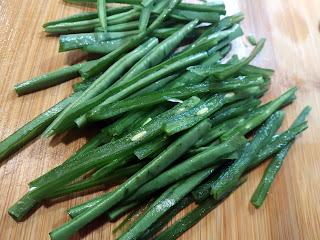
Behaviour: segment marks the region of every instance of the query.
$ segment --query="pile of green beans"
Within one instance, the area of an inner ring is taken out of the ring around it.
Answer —
[[[74,93],[25,125],[0,143],[0,162],[38,136],[48,137],[74,129],[81,132],[83,126],[96,125],[100,131],[63,163],[29,183],[29,191],[9,208],[8,212],[17,221],[22,221],[36,206],[50,200],[94,190],[104,190],[103,194],[67,210],[71,220],[49,233],[52,240],[69,239],[79,230],[100,216],[105,215],[111,222],[126,214],[130,216],[117,227],[120,240],[147,239],[176,239],[216,207],[243,183],[250,171],[268,159],[272,158],[251,201],[257,209],[263,204],[274,180],[297,136],[307,129],[307,117],[311,109],[306,107],[291,126],[283,132],[277,134],[285,115],[283,108],[295,101],[297,88],[293,87],[269,102],[262,104],[261,97],[268,91],[274,70],[249,65],[264,47],[265,39],[257,41],[251,36],[252,51],[247,58],[240,59],[235,55],[229,59],[225,59],[231,49],[232,41],[242,36],[243,32],[239,24],[244,18],[242,13],[226,17],[225,4],[191,4],[176,0],[64,0],[71,3],[90,3],[97,7],[96,11],[80,13],[45,23],[43,27],[47,33],[60,36],[60,51],[80,50],[89,54],[91,60],[62,68],[19,84],[14,87],[18,95],[27,94],[63,83],[78,77],[80,81],[73,84]],[[196,208],[160,234],[159,233],[173,217],[192,203],[198,204]],[[107,189],[111,182],[120,185],[111,191]],[[126,5],[112,6],[108,3],[118,3]]]

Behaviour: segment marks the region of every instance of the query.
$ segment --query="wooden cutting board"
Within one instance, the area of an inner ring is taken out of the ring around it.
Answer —
[[[289,0],[284,1],[274,0],[226,0],[229,14],[241,11],[245,12],[246,18],[242,25],[246,33],[267,38],[267,46],[254,62],[259,65],[276,69],[271,88],[265,99],[274,98],[293,85],[299,86],[298,98],[294,104],[286,108],[285,128],[289,125],[305,105],[311,105],[313,110],[309,120],[310,129],[297,140],[277,178],[265,203],[258,211],[249,204],[250,198],[260,179],[266,165],[262,166],[251,174],[246,184],[198,224],[182,236],[181,239],[240,239],[244,240],[259,239],[281,240],[286,239],[320,239],[320,233],[320,140],[319,136],[320,130],[319,120],[320,106],[320,38],[319,34],[320,4],[319,0],[307,0],[303,1]],[[67,4],[60,0],[40,1],[0,0],[0,135],[0,139],[5,138],[16,129],[71,93],[71,82],[23,97],[17,97],[13,90],[14,84],[65,65],[75,63],[83,59],[84,55],[78,52],[58,53],[58,41],[56,37],[49,37],[42,32],[41,25],[48,20],[59,18],[85,10],[85,7]],[[7,215],[7,208],[20,198],[27,190],[27,183],[38,176],[61,163],[84,143],[86,137],[73,134],[51,140],[37,139],[0,165],[0,240],[24,239],[37,240],[47,239],[50,231],[68,220],[65,210],[90,198],[95,194],[82,197],[77,197],[48,206],[41,207],[23,223],[17,223]],[[74,239],[114,239],[111,232],[118,223],[112,224],[100,220],[79,233]],[[242,55],[247,54],[251,48],[244,37],[234,45],[234,51]]]

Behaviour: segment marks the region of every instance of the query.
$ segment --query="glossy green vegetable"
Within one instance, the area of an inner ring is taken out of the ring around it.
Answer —
[[[261,164],[262,162],[263,161],[287,146],[291,143],[290,142],[294,140],[296,136],[302,132],[307,129],[307,123],[305,122],[308,115],[311,109],[310,107],[306,107],[300,114],[289,129],[283,133],[274,136],[269,144],[262,150],[260,152],[258,156],[250,165],[250,169],[251,169]]]
[[[246,145],[239,159],[236,160],[226,171],[222,173],[218,180],[212,185],[211,193],[215,199],[220,199],[225,192],[229,188],[238,182],[241,176],[247,169],[254,158],[265,145],[269,143],[272,137],[276,132],[281,125],[284,117],[284,113],[279,111],[273,114],[263,125],[257,132],[252,141]]]
[[[272,159],[264,173],[264,174],[260,182],[251,199],[251,203],[257,208],[261,207],[266,198],[270,188],[275,178],[283,163],[284,159],[287,155],[293,143],[288,143],[290,144],[285,147]]]
[[[208,56],[206,52],[200,52],[200,53],[180,59],[179,56],[175,62],[168,65],[165,62],[147,70],[148,75],[143,72],[141,75],[138,75],[126,84],[125,85],[113,88],[103,93],[92,99],[88,102],[79,107],[79,109],[73,109],[74,112],[81,113],[85,113],[86,110],[91,110],[86,114],[91,115],[96,114],[97,108],[99,111],[99,104],[106,105],[122,99],[129,96],[142,88],[147,86],[168,75],[172,74],[204,59]],[[76,122],[78,126],[82,126],[87,123],[86,115],[81,116],[83,117],[77,119]],[[146,76],[141,78],[141,76],[146,75]],[[103,100],[103,102],[100,101]]]
[[[117,87],[125,84],[129,82],[130,80],[143,71],[160,63],[179,45],[194,28],[197,25],[198,21],[194,20],[166,39],[156,46],[149,54],[144,57],[131,68],[120,80],[115,83],[113,87]]]
[[[154,235],[167,225],[172,219],[175,216],[182,210],[189,206],[193,201],[193,198],[189,195],[188,195],[185,197],[176,204],[176,205],[171,208],[169,212],[168,212],[163,216],[156,222],[153,224],[147,229],[145,231],[140,237],[139,239],[144,240],[150,239]]]
[[[83,33],[75,34],[61,35],[60,38],[60,44],[59,51],[61,52],[68,51],[85,47],[86,46],[94,44],[98,44],[102,42],[115,40],[125,38],[131,37],[137,34],[139,30],[131,30],[133,31],[115,32],[105,32]]]
[[[89,178],[78,183],[72,184],[61,188],[53,192],[49,195],[46,197],[49,199],[65,196],[65,195],[85,190],[94,187],[101,186],[106,184],[109,185],[114,183],[118,183],[123,180],[129,177],[130,177],[138,171],[143,167],[144,163],[139,163],[141,164],[136,164],[131,166],[117,169],[118,170],[114,173],[109,172],[113,170],[110,166],[110,168],[106,174],[106,176],[101,176],[99,177],[93,176]]]
[[[221,123],[229,119],[234,118],[247,113],[261,104],[261,101],[257,99],[253,98],[249,98],[249,99],[242,100],[240,101],[225,107],[219,111],[215,113],[215,114],[211,119],[211,120],[214,126],[215,125]]]
[[[204,170],[197,173],[187,179],[177,183],[162,194],[150,207],[135,223],[126,233],[119,237],[119,240],[123,240],[136,239],[140,237],[149,227],[159,219],[167,212],[178,202],[182,199],[189,193],[199,184],[205,179],[212,173],[211,169],[207,170]]]
[[[248,57],[242,60],[235,64],[227,65],[228,64],[223,64],[212,67],[205,67],[207,68],[195,66],[187,69],[197,74],[205,76],[209,76],[211,75],[221,80],[225,79],[229,77],[238,72],[242,68],[250,63],[262,49],[264,45],[265,41],[265,39],[261,39],[263,40],[260,40],[255,48]]]
[[[139,158],[140,160],[144,159],[148,157],[159,150],[168,145],[168,136],[166,135],[164,135],[151,141],[138,148],[134,151],[135,156]]]
[[[111,221],[115,221],[119,219],[119,218],[127,213],[131,210],[137,207],[137,206],[142,203],[136,202],[132,203],[131,203],[124,206],[118,207],[117,206],[113,209],[107,212],[108,219]]]
[[[86,114],[86,118],[90,121],[95,121],[107,119],[116,116],[125,112],[141,109],[145,107],[149,107],[170,100],[172,98],[185,99],[189,97],[206,93],[213,93],[224,92],[241,89],[249,87],[256,86],[263,83],[263,79],[250,80],[239,80],[226,82],[222,83],[214,83],[208,82],[188,87],[181,88],[175,89],[171,89],[154,92],[127,99],[113,103],[109,104],[101,104],[95,108],[95,112],[90,114]]]
[[[82,49],[83,51],[89,53],[106,54],[110,53],[118,48],[119,48],[131,40],[131,39],[129,36],[128,38],[124,38],[108,41],[97,44],[87,45],[89,46],[84,46]]]
[[[108,143],[102,146],[77,155],[64,164],[61,165],[52,170],[49,175],[41,180],[46,182],[29,192],[14,205],[10,209],[10,214],[17,219],[21,219],[34,205],[42,200],[55,189],[64,185],[65,185],[78,177],[92,169],[103,166],[113,161],[113,159],[124,156],[128,156],[128,154],[133,153],[133,150],[138,147],[157,136],[161,133],[163,124],[175,118],[176,114],[181,114],[180,108],[184,108],[186,111],[199,103],[200,99],[193,97],[161,114],[152,121],[147,124],[123,137]]]
[[[29,183],[30,188],[34,189],[42,185],[46,185],[46,183],[51,181],[53,180],[66,169],[67,169],[69,165],[78,163],[83,161],[84,160],[78,157],[88,152],[89,151],[93,150],[102,145],[108,143],[111,139],[111,138],[110,134],[106,131],[102,130],[101,132],[96,135],[85,144],[73,155],[62,164],[58,167],[55,168],[51,170],[45,174]]]
[[[107,31],[107,19],[106,4],[106,0],[97,0],[98,18],[99,16],[100,23],[102,28],[106,31]]]
[[[200,12],[188,10],[183,10],[175,9],[170,16],[177,19],[182,20],[186,20],[186,21],[194,19],[197,19],[201,21],[202,22],[215,23],[219,21],[220,17],[220,13],[212,12]]]
[[[91,19],[83,20],[68,22],[64,22],[52,25],[45,27],[45,31],[49,33],[56,34],[68,34],[72,33],[91,32],[97,28],[99,28],[101,25],[100,19],[96,17]],[[107,17],[107,21],[112,31],[123,31],[128,28],[129,29],[133,27],[126,27],[125,24],[129,23],[138,19],[139,17],[139,12],[133,9],[133,10],[126,12],[117,14]],[[110,34],[105,36],[110,37]],[[85,35],[78,35],[81,36],[87,36]]]
[[[49,73],[39,76],[27,81],[15,85],[15,90],[19,96],[37,91],[51,87],[62,83],[77,77],[79,76],[79,69],[87,63],[79,63],[81,64],[77,64],[59,69]]]
[[[248,133],[252,130],[258,126],[263,122],[273,113],[286,104],[292,102],[293,99],[295,99],[295,94],[297,90],[296,87],[292,88],[276,99],[261,107],[259,112],[258,110],[255,114],[251,114],[245,119],[246,120],[241,122],[224,134],[221,137],[222,140],[225,140],[232,136],[239,131],[244,135]]]
[[[185,160],[164,172],[158,176],[141,187],[127,200],[128,202],[135,201],[139,199],[143,199],[158,190],[163,188],[193,174],[198,171],[205,169],[209,167],[213,169],[220,165],[224,161],[220,161],[222,157],[232,153],[242,148],[244,143],[241,137],[235,136],[234,138],[221,144],[211,148]]]
[[[96,60],[91,64],[84,67],[80,70],[81,75],[86,78],[93,76],[101,72],[102,72],[111,64],[123,54],[127,52],[129,50],[137,46],[149,35],[163,23],[163,22],[174,9],[181,1],[182,0],[172,0],[169,5],[153,22],[147,29],[146,31],[139,34],[131,39],[131,41],[116,50],[105,56],[97,60]]]
[[[145,0],[141,3],[143,7],[141,11],[139,22],[139,30],[141,31],[145,31],[147,29],[153,6],[155,2],[155,0],[145,1]]]
[[[80,13],[66,17],[56,20],[48,22],[44,24],[43,25],[44,28],[48,26],[54,25],[62,23],[71,22],[76,22],[86,20],[94,19],[98,18],[98,13],[96,12],[82,12]],[[126,12],[130,10],[134,7],[130,6],[120,6],[122,7],[117,7],[107,8],[107,15],[109,16],[114,15],[120,13]]]
[[[209,198],[198,206],[198,207],[194,209],[185,216],[176,222],[156,237],[154,238],[157,240],[161,240],[176,239],[189,229],[196,224],[203,218],[220,204],[225,199],[234,191],[246,181],[245,179],[241,179],[237,184],[236,186],[229,188],[225,195],[220,198],[222,199],[217,200]]]
[[[114,192],[100,202],[94,207],[68,222],[57,229],[53,230],[50,235],[53,240],[56,239],[67,238],[71,236],[85,225],[111,208],[116,204],[124,199],[134,192],[141,185],[160,173],[164,169],[178,158],[201,137],[210,125],[206,120],[189,131],[168,147],[166,151],[165,151],[147,165],[124,183],[117,188]]]
[[[69,105],[78,97],[80,93],[77,93],[63,100],[54,106],[38,116],[28,123],[23,126],[4,140],[0,142],[0,161],[1,161],[24,146],[30,141],[42,133],[45,129],[55,118],[59,113]]]
[[[45,133],[46,136],[49,136],[55,133],[58,128],[62,125],[65,126],[64,121],[70,117],[70,112],[72,113],[76,107],[94,97],[102,92],[107,88],[121,76],[129,67],[133,65],[135,61],[136,61],[142,57],[154,47],[158,43],[158,39],[152,38],[134,50],[127,54],[114,64],[104,73],[96,80],[93,83],[76,101],[62,112],[59,116],[47,129]]]
[[[203,119],[208,117],[220,109],[226,104],[234,102],[238,100],[252,96],[256,96],[256,94],[259,94],[260,89],[258,86],[249,88],[233,92],[222,93],[220,94],[215,94],[202,104],[199,105],[187,112],[181,115],[180,118],[173,122],[168,123],[164,128],[165,132],[170,135],[171,135],[188,128],[192,126]]]

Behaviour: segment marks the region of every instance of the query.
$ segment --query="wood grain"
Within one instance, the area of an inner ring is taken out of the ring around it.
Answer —
[[[246,16],[243,26],[245,33],[267,38],[268,42],[263,52],[255,61],[258,65],[275,68],[276,72],[271,89],[265,98],[266,100],[277,96],[291,86],[296,85],[300,88],[297,101],[286,109],[287,115],[284,128],[288,126],[303,107],[308,103],[313,109],[309,123],[310,129],[300,137],[290,153],[273,186],[266,202],[260,210],[255,210],[248,202],[266,166],[262,166],[251,174],[246,184],[196,226],[182,236],[181,239],[266,239],[270,240],[297,239],[320,239],[320,209],[319,205],[320,193],[320,162],[318,158],[320,154],[319,122],[320,104],[320,38],[319,34],[320,4],[318,0],[299,1],[293,0],[282,1],[274,0],[225,0],[230,14],[242,10]],[[85,8],[64,3],[60,0],[43,1],[35,0],[24,1],[18,0],[0,0],[0,116],[0,139],[4,138],[16,129],[66,96],[71,92],[71,82],[44,91],[18,98],[13,90],[14,84],[65,65],[80,61],[84,56],[78,52],[58,54],[58,42],[56,38],[47,36],[42,32],[41,25],[46,21],[82,11]],[[8,240],[19,239],[48,239],[48,232],[68,220],[65,210],[90,198],[95,194],[75,198],[49,206],[41,207],[23,223],[17,223],[8,216],[7,209],[27,191],[27,183],[62,162],[84,143],[84,135],[78,141],[71,137],[53,140],[37,139],[0,166],[0,239]],[[73,239],[114,239],[111,232],[116,224],[106,224],[100,219]],[[248,44],[244,38],[234,44],[234,50],[242,55],[249,52]]]

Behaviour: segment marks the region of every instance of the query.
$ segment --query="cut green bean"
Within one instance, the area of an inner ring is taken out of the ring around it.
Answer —
[[[249,169],[255,168],[257,166],[261,164],[261,162],[278,152],[285,147],[292,141],[294,140],[296,136],[302,132],[307,129],[306,119],[311,109],[310,107],[306,107],[300,114],[289,129],[283,133],[279,135],[275,135],[272,139],[270,143],[262,150],[260,152],[257,158],[250,165]]]
[[[71,221],[52,231],[50,235],[53,240],[56,239],[67,238],[73,235],[74,233],[93,220],[134,192],[140,186],[158,174],[178,158],[201,137],[210,125],[207,121],[204,121],[186,133],[167,148],[164,152],[138,172],[123,184],[121,185],[110,195],[88,211],[71,220]]]
[[[144,240],[150,239],[154,235],[167,225],[172,219],[175,216],[182,210],[189,206],[193,201],[193,198],[190,196],[188,195],[181,200],[167,213],[163,216],[156,222],[149,227],[141,236],[139,239]]]
[[[49,199],[57,198],[60,197],[65,196],[69,194],[81,191],[86,190],[93,187],[101,186],[107,184],[118,183],[123,180],[129,177],[130,177],[142,168],[144,164],[140,163],[135,165],[123,168],[117,169],[116,173],[110,174],[106,176],[100,177],[95,177],[93,176],[88,179],[81,181],[81,182],[66,186],[55,191],[46,197]]]
[[[157,236],[155,239],[158,240],[176,239],[189,229],[196,224],[214,209],[222,203],[224,199],[225,199],[234,191],[243,184],[246,180],[242,178],[236,185],[231,188],[229,188],[225,195],[220,198],[222,199],[217,200],[209,198],[198,206],[198,207],[194,209],[185,216],[176,222],[167,229]]]
[[[290,143],[285,147],[272,159],[264,173],[264,174],[260,182],[251,199],[251,203],[257,208],[260,208],[265,200],[273,182],[276,176],[282,165],[284,160],[288,153],[293,143]]]
[[[115,209],[111,209],[111,210],[107,212],[108,219],[111,221],[115,221],[119,219],[119,218],[127,213],[131,210],[135,208],[138,204],[142,204],[138,202],[134,202],[136,203],[131,203],[124,206],[119,207],[115,207]]]
[[[159,197],[150,207],[141,218],[138,219],[135,223],[126,233],[119,237],[119,240],[123,240],[136,239],[140,237],[147,229],[173,207],[176,203],[182,199],[189,193],[199,184],[205,179],[212,173],[211,169],[207,170],[204,170],[197,173],[192,176],[186,180],[182,181],[170,188]]]
[[[123,86],[116,87],[111,89],[97,96],[81,106],[77,109],[72,110],[77,113],[73,115],[78,115],[78,113],[84,113],[88,110],[87,114],[76,120],[77,125],[81,126],[85,125],[88,121],[86,115],[90,115],[94,115],[99,108],[101,104],[104,105],[109,104],[122,99],[134,93],[142,88],[147,86],[164,77],[170,75],[191,65],[197,62],[204,60],[208,56],[206,52],[200,52],[200,53],[180,59],[178,56],[179,62],[178,60],[170,65],[166,65],[165,62],[146,71],[152,73],[144,77],[140,78],[141,75],[138,75],[126,84]],[[142,73],[143,76],[146,73]],[[100,102],[102,98],[103,102]],[[154,71],[158,69],[158,71]]]
[[[59,116],[47,129],[44,136],[49,136],[55,133],[56,129],[57,129],[61,126],[65,126],[64,121],[68,118],[70,118],[70,112],[73,112],[76,107],[94,97],[102,92],[114,82],[118,79],[121,74],[126,71],[129,67],[133,65],[133,63],[142,57],[154,47],[158,43],[158,39],[152,38],[140,46],[123,57],[118,61],[114,64],[104,73],[96,80],[93,83],[76,101],[62,112]]]
[[[146,31],[141,33],[136,36],[133,37],[131,41],[116,50],[105,56],[95,61],[91,64],[84,67],[80,70],[81,75],[86,78],[100,73],[104,71],[107,67],[124,53],[140,44],[143,40],[162,24],[163,22],[174,9],[181,1],[182,0],[172,0],[169,5],[154,21],[148,28]]]
[[[64,67],[60,69],[54,71],[34,78],[30,80],[15,85],[15,90],[19,96],[37,91],[51,87],[62,83],[77,77],[79,76],[79,69],[87,63],[79,63],[81,64],[77,64],[70,66]]]
[[[259,94],[259,87],[253,87],[245,89],[236,92],[232,92],[217,94],[214,95],[201,105],[197,106],[189,111],[180,116],[180,119],[176,119],[176,122],[171,122],[166,125],[164,129],[167,134],[171,135],[188,128],[192,126],[203,119],[208,117],[220,109],[226,104],[234,102],[241,99],[246,98],[249,96],[256,96],[256,94]]]
[[[182,20],[188,20],[197,19],[202,22],[215,23],[219,21],[220,19],[220,15],[219,13],[211,12],[200,12],[187,10],[183,10],[175,9],[170,16],[177,19]]]
[[[98,13],[96,12],[83,12],[81,13],[80,13],[66,17],[57,20],[46,22],[48,23],[43,24],[43,26],[44,28],[48,26],[54,25],[62,23],[70,22],[74,22],[86,20],[94,19],[98,18]],[[134,7],[130,6],[120,6],[122,7],[117,7],[107,8],[107,14],[108,16],[113,15],[120,13],[126,12],[130,10]]]
[[[90,53],[107,54],[112,52],[119,48],[131,40],[131,38],[129,37],[127,38],[122,38],[99,43],[97,44],[93,44],[85,46],[81,49],[84,51]]]
[[[143,8],[142,8],[140,17],[139,22],[139,30],[141,31],[145,31],[147,29],[149,22],[152,10],[155,0],[152,0],[147,2],[143,1],[142,0],[142,4]]]
[[[214,83],[208,82],[188,87],[184,87],[182,92],[181,88],[164,90],[143,95],[138,96],[134,98],[127,99],[110,104],[101,104],[95,108],[95,112],[90,114],[86,114],[86,118],[90,121],[95,121],[107,119],[116,116],[125,112],[140,109],[145,107],[149,107],[166,101],[171,98],[185,99],[189,97],[211,92],[215,93],[236,90],[259,85],[263,83],[263,78],[259,79],[253,80],[255,79],[249,80],[245,79],[220,83]]]
[[[59,51],[61,52],[68,51],[76,49],[79,49],[89,45],[102,43],[102,42],[125,38],[135,36],[138,32],[138,30],[131,30],[133,31],[115,32],[106,32],[84,33],[75,34],[61,35],[60,38],[60,44]]]
[[[186,25],[178,31],[171,36],[166,39],[159,44],[148,54],[132,67],[120,80],[115,83],[114,88],[125,84],[129,82],[130,80],[143,71],[158,64],[169,55],[194,28],[199,21],[195,20]]]
[[[77,93],[65,99],[43,113],[38,116],[28,123],[26,124],[8,137],[0,142],[0,162],[11,154],[12,154],[25,145],[30,141],[42,133],[45,129],[55,118],[59,113],[69,105],[78,97],[80,93]]]
[[[295,99],[295,94],[297,90],[296,87],[292,88],[276,99],[267,104],[263,106],[262,105],[261,111],[257,111],[255,114],[251,115],[250,114],[246,120],[238,124],[233,128],[232,129],[221,136],[221,140],[225,140],[232,136],[239,131],[244,135],[248,133],[252,130],[258,126],[268,118],[269,116],[280,108],[284,106],[284,104],[289,103],[294,99]]]
[[[239,180],[241,176],[246,170],[255,157],[259,152],[271,139],[281,125],[284,117],[284,112],[279,111],[270,116],[259,130],[253,139],[252,142],[247,144],[244,149],[239,159],[234,162],[226,171],[222,173],[218,180],[212,185],[211,193],[215,199],[220,199],[221,197],[226,191],[229,187],[235,184]]]
[[[163,147],[167,146],[168,142],[168,136],[164,135],[159,138],[157,138],[149,142],[138,148],[134,151],[135,156],[139,158],[141,160],[146,158],[151,155],[158,150],[163,148]]]
[[[29,192],[9,209],[10,215],[18,220],[23,218],[23,217],[28,211],[34,207],[34,205],[42,200],[55,189],[64,185],[91,170],[95,168],[101,167],[113,160],[113,159],[133,153],[134,149],[157,136],[162,132],[163,124],[168,121],[174,118],[177,114],[181,114],[181,107],[186,111],[199,103],[200,99],[193,97],[161,114],[151,122],[121,138],[110,142],[93,150],[88,151],[69,160],[67,164],[63,164],[51,171],[50,179],[51,180]]]
[[[107,19],[106,4],[106,0],[97,0],[98,18],[99,16],[100,23],[102,28],[106,31],[107,31]]]
[[[205,68],[200,66],[200,67],[196,66],[188,68],[188,70],[200,75],[207,76],[212,75],[220,80],[226,79],[227,78],[233,75],[238,72],[242,68],[250,63],[262,49],[264,45],[265,41],[265,39],[261,39],[263,40],[260,40],[255,48],[248,57],[235,64],[228,65],[224,64],[219,65],[212,67],[207,67]]]
[[[262,103],[259,99],[249,98],[251,99],[246,99],[235,103],[225,107],[219,111],[217,111],[213,117],[211,119],[213,125],[219,124],[229,119],[237,117],[241,115],[249,112],[256,107]]]
[[[143,199],[153,193],[160,189],[191,175],[198,171],[211,167],[213,169],[220,165],[222,163],[221,158],[230,154],[242,148],[245,143],[240,136],[236,136],[231,140],[223,143],[200,153],[186,160],[164,172],[138,189],[129,199],[127,199],[128,202],[135,201],[139,199]]]

